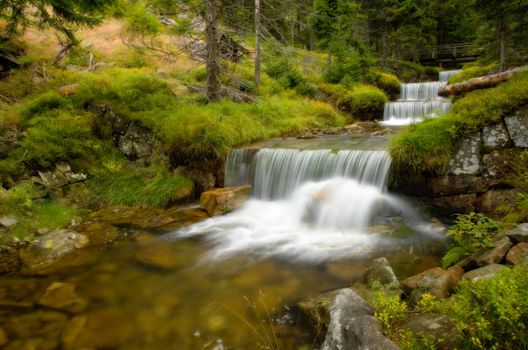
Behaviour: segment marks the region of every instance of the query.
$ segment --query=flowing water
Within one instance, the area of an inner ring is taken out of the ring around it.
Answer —
[[[239,209],[224,216],[206,219],[203,211],[195,207],[169,209],[165,211],[105,209],[89,218],[104,232],[112,225],[118,229],[122,238],[109,247],[81,249],[44,273],[35,274],[29,271],[0,278],[0,327],[7,332],[10,342],[5,349],[180,349],[184,350],[207,349],[314,349],[321,340],[295,306],[298,301],[327,291],[349,286],[358,281],[375,256],[387,256],[400,280],[438,264],[444,243],[439,236],[408,203],[386,191],[391,159],[385,151],[264,149],[256,150],[233,150],[228,158],[226,184],[235,185],[249,183],[254,187],[253,196]],[[41,306],[39,301],[46,288],[55,281],[75,285],[78,295],[87,303],[83,310],[66,312]]]
[[[451,103],[449,99],[443,98],[438,95],[439,90],[446,85],[449,78],[459,72],[458,70],[452,71],[444,71],[439,73],[439,81],[433,82],[417,83],[401,84],[400,91],[400,99],[394,102],[387,102],[384,109],[383,124],[389,126],[406,125],[421,121],[425,118],[435,117],[447,113],[451,107]]]

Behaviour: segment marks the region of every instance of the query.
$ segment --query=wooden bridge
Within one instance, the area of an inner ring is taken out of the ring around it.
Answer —
[[[424,65],[441,66],[448,66],[460,63],[471,62],[477,60],[480,55],[480,51],[474,43],[462,43],[458,44],[442,45],[422,48],[418,50],[419,62]]]

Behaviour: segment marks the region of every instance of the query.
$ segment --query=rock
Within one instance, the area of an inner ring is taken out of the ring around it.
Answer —
[[[346,349],[355,350],[395,350],[400,348],[397,345],[383,335],[381,327],[374,315],[374,310],[360,297],[351,289],[346,288],[339,291],[336,296],[331,308],[330,315],[330,321],[322,350],[342,350]]]
[[[8,247],[0,248],[0,274],[2,274],[17,271],[21,268],[21,261],[18,253],[16,249]]]
[[[8,339],[7,335],[4,330],[0,327],[0,347],[3,346],[8,343]]]
[[[10,227],[15,225],[18,223],[18,219],[14,216],[10,215],[3,215],[5,216],[0,216],[0,226],[2,226],[6,228],[10,228]]]
[[[68,322],[62,334],[62,342],[64,350],[85,349],[95,349],[119,348],[134,335],[130,321],[119,309],[105,309],[90,312],[76,316]]]
[[[84,69],[81,66],[69,64],[64,68],[68,71],[81,71]]]
[[[483,176],[487,181],[489,186],[503,185],[507,185],[511,187],[515,186],[515,180],[513,176],[514,170],[512,165],[515,164],[516,160],[522,151],[522,150],[515,148],[505,149],[496,150],[483,156],[482,160],[483,170]]]
[[[199,193],[205,192],[214,189],[216,181],[215,175],[210,172],[198,169],[184,166],[180,166],[175,169],[175,173],[188,177],[194,181],[195,185],[195,190]]]
[[[486,279],[491,278],[501,271],[509,268],[505,266],[497,264],[491,264],[486,266],[467,272],[463,275],[463,278],[472,282],[475,282],[482,279]]]
[[[479,267],[480,267],[492,264],[498,264],[503,260],[505,256],[512,246],[511,240],[507,237],[505,237],[500,240],[493,243],[494,248],[487,251],[482,254],[475,259],[475,261]]]
[[[318,330],[320,327],[327,328],[330,321],[330,310],[335,299],[340,290],[336,290],[317,296],[317,297],[301,301],[297,304],[302,313],[308,317]]]
[[[479,134],[475,136],[463,139],[456,154],[450,162],[449,166],[450,168],[450,174],[455,175],[477,175],[481,173],[480,151],[481,138]]]
[[[479,202],[479,211],[493,217],[500,217],[501,215],[498,209],[502,206],[515,207],[516,199],[516,190],[512,189],[492,189],[480,197]]]
[[[372,136],[379,136],[390,135],[394,134],[394,132],[393,130],[389,128],[385,128],[385,129],[377,131],[373,133],[372,132]]]
[[[148,158],[152,154],[155,137],[152,131],[133,122],[132,122],[123,136],[119,138],[118,147],[124,154],[133,159],[142,158]]]
[[[45,290],[44,295],[38,300],[38,304],[42,306],[74,313],[82,312],[87,306],[87,301],[79,296],[76,292],[74,285],[66,283],[54,282]]]
[[[99,222],[94,222],[90,223],[84,223],[77,227],[76,228],[79,233],[89,238],[90,246],[97,245],[103,245],[108,244],[114,241],[119,235],[119,230],[112,225],[107,223]]]
[[[449,214],[456,213],[467,213],[472,211],[476,211],[477,207],[477,196],[474,192],[470,194],[462,194],[458,195],[437,197],[433,199],[433,204],[437,210],[443,213]]]
[[[8,334],[14,338],[20,338],[24,339],[43,336],[49,339],[58,339],[67,321],[68,317],[67,315],[61,312],[45,310],[40,310],[38,311],[14,316],[4,321],[3,320],[3,325]]]
[[[401,282],[401,286],[405,294],[409,296],[414,292],[423,293],[428,293],[436,296],[440,298],[446,298],[456,286],[458,282],[455,274],[447,271],[437,266],[436,268],[430,269],[411,277]]]
[[[360,134],[365,133],[365,129],[356,123],[354,124],[353,124],[345,126],[345,129],[351,134]]]
[[[87,179],[87,175],[80,173],[77,174],[72,172],[70,166],[66,164],[62,163],[57,163],[55,169],[55,170],[43,172],[42,171],[38,171],[39,177],[33,177],[35,183],[38,183],[49,189],[53,189],[62,187],[66,185],[75,183],[83,181]]]
[[[415,336],[430,338],[434,339],[435,345],[434,349],[443,350],[459,349],[460,347],[463,336],[456,328],[452,320],[447,315],[433,314],[413,314],[398,325],[398,330],[409,331]]]
[[[382,257],[374,260],[363,276],[363,280],[370,286],[376,281],[384,285],[389,285],[392,287],[399,288],[399,282],[390,264],[386,258]]]
[[[85,247],[89,245],[89,240],[87,237],[76,232],[65,230],[55,230],[37,239],[28,246],[20,251],[20,257],[24,265],[30,270],[36,270],[43,269],[51,265],[58,260],[76,249]]]
[[[164,270],[174,270],[184,265],[187,261],[187,257],[180,254],[169,242],[157,241],[153,241],[148,244],[143,246],[135,256],[136,260],[147,266],[153,267]]]
[[[512,141],[511,141],[507,130],[504,124],[502,122],[492,126],[485,126],[482,131],[482,138],[484,146],[491,149],[504,148],[508,147],[512,145]]]
[[[109,106],[103,105],[89,104],[86,109],[97,116],[94,127],[95,134],[101,138],[106,139],[111,139],[117,146],[120,140],[125,134],[131,124],[131,120],[129,118],[116,114]]]
[[[507,232],[506,235],[513,243],[528,242],[528,223],[522,223],[515,228]]]
[[[80,207],[88,207],[92,200],[92,195],[86,184],[81,182],[77,182],[72,184],[57,188],[52,189],[49,194],[51,198],[58,202],[66,204],[71,204],[76,205]]]
[[[461,194],[480,193],[486,192],[488,188],[488,185],[482,177],[470,175],[458,175],[460,176],[446,175],[448,176],[435,177],[430,180],[430,186],[431,190],[435,196],[445,196]]]
[[[243,185],[243,186],[224,188],[213,190],[202,193],[200,200],[200,205],[208,212],[210,216],[215,216],[224,214],[240,207],[248,197],[251,191],[251,185]]]
[[[59,88],[58,91],[61,96],[67,97],[75,94],[78,92],[79,92],[80,87],[79,84],[75,84],[66,85]]]
[[[2,350],[57,350],[60,344],[59,340],[55,339],[47,339],[43,337],[39,337],[41,338],[18,339],[11,342]]]
[[[517,147],[524,148],[528,148],[528,107],[524,107],[517,112],[515,116],[507,117],[504,119],[510,136],[516,148]]]
[[[522,242],[510,249],[511,250],[507,253],[506,258],[507,262],[512,263],[510,264],[516,265],[520,262],[526,257],[528,257],[528,243],[526,242]]]

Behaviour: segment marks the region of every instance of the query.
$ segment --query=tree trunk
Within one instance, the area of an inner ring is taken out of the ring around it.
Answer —
[[[481,77],[473,78],[463,82],[448,85],[443,88],[439,91],[439,95],[442,96],[458,95],[470,92],[474,90],[490,88],[510,79],[512,77],[517,73],[523,71],[528,71],[528,66],[525,66],[500,73]]]
[[[500,66],[499,68],[501,72],[504,70],[505,64],[505,32],[504,23],[505,22],[501,21],[500,28]]]
[[[257,88],[260,84],[261,80],[261,59],[260,38],[261,34],[260,19],[260,0],[255,0],[255,57],[254,78]]]
[[[221,97],[220,67],[220,53],[217,30],[217,10],[215,6],[214,0],[205,0],[206,39],[206,93],[207,99],[211,102],[218,101]]]

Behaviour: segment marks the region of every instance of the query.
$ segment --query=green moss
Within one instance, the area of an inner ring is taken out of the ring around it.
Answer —
[[[520,73],[508,81],[492,89],[472,91],[455,102],[452,109],[447,115],[407,127],[391,141],[390,150],[396,171],[410,172],[420,174],[425,172],[440,174],[445,170],[460,137],[479,131],[482,126],[496,123],[520,106],[528,102],[528,73]]]
[[[478,65],[466,65],[461,71],[461,72],[449,78],[449,83],[452,84],[457,83],[473,78],[482,76],[487,75],[498,68],[498,63],[492,63],[484,66]]]
[[[370,85],[360,84],[356,85],[351,88],[348,88],[341,84],[321,84],[319,87],[324,93],[328,95],[330,100],[342,110],[360,119],[378,119],[382,114],[383,108],[388,99],[385,93],[377,87]]]

